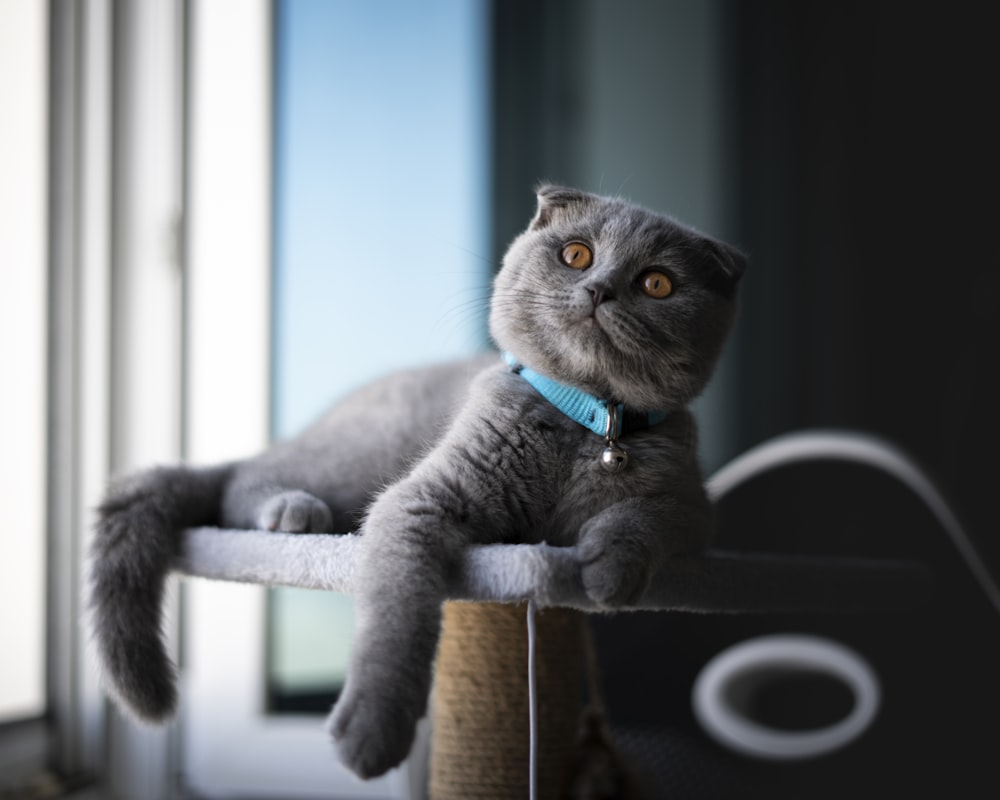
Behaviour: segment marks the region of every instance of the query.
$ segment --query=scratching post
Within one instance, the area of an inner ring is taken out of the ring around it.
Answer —
[[[438,651],[434,694],[430,773],[430,800],[479,800],[529,796],[529,701],[527,676],[528,654],[525,604],[449,602],[445,604],[442,635]],[[536,613],[536,662],[538,713],[538,797],[543,800],[560,798],[571,762],[581,706],[584,654],[582,613],[572,609],[548,608]]]

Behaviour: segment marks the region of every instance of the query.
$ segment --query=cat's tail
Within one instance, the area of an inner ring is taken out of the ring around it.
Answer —
[[[113,485],[100,506],[89,560],[88,605],[90,626],[105,688],[123,708],[142,721],[159,723],[172,717],[177,703],[176,668],[167,653],[162,626],[162,604],[166,580],[178,546],[180,531],[187,527],[218,524],[222,495],[233,468],[229,465],[210,468],[160,467],[135,474]]]

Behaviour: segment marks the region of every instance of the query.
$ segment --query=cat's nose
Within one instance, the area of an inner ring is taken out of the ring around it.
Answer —
[[[613,298],[612,289],[608,284],[601,282],[593,282],[586,286],[587,291],[591,295],[592,303],[595,308],[602,303]]]

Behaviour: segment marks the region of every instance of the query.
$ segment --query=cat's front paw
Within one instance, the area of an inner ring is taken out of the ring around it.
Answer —
[[[258,527],[265,530],[295,533],[317,533],[332,532],[332,514],[326,503],[305,491],[289,490],[270,497],[262,506],[258,515]]]
[[[613,537],[585,536],[578,546],[583,587],[588,597],[600,606],[611,607],[634,605],[642,596],[648,587],[652,570],[648,553],[633,541],[617,540]]]
[[[340,761],[357,776],[363,779],[374,778],[399,765],[409,754],[415,736],[416,726],[423,711],[396,704],[384,694],[360,687],[352,688],[350,682],[334,707],[327,721],[327,730],[332,735]]]

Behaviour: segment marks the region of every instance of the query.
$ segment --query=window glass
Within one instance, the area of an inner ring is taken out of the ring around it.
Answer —
[[[275,226],[273,434],[280,439],[296,434],[343,393],[386,371],[472,352],[485,344],[485,290],[491,274],[487,240],[487,183],[485,1],[453,0],[367,2],[363,0],[285,0],[276,4],[275,91]],[[271,710],[327,710],[342,680],[351,625],[350,600],[334,593],[282,589],[270,593],[269,691]]]
[[[46,390],[46,193],[46,73],[47,15],[45,3],[6,1],[0,4],[0,95],[3,99],[4,121],[0,135],[0,286],[0,375],[4,375],[4,390],[0,396],[0,442],[4,443],[0,466],[0,519],[5,520],[0,561],[0,613],[3,655],[0,670],[0,722],[40,714],[44,711],[44,637]]]

